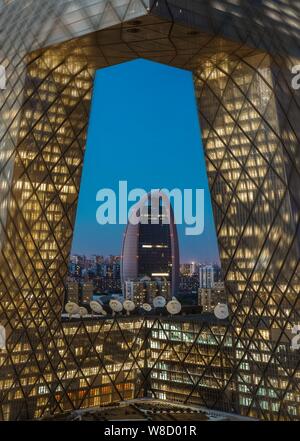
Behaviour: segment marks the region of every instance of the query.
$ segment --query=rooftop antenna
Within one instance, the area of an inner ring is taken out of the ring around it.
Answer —
[[[166,304],[166,299],[162,296],[158,296],[154,298],[153,302],[153,306],[156,308],[164,308]]]
[[[180,302],[174,297],[173,296],[172,300],[167,303],[166,308],[168,312],[172,315],[176,315],[180,313],[182,308],[182,306]]]
[[[72,315],[78,314],[79,312],[79,306],[74,302],[68,302],[65,306],[65,310],[68,314],[69,315],[69,319],[71,319]]]
[[[107,314],[102,305],[99,301],[92,301],[91,300],[90,305],[92,312],[98,314],[105,315]]]
[[[123,310],[123,306],[121,302],[119,300],[113,299],[111,301],[110,299],[109,305],[111,309],[113,312],[113,317],[118,313],[122,311]]]
[[[229,312],[228,305],[224,303],[218,303],[214,309],[214,314],[218,319],[223,320],[229,317]]]
[[[134,310],[136,306],[134,302],[130,300],[125,300],[123,304],[123,307],[124,309],[127,313],[127,315],[130,315],[130,312],[134,311]]]
[[[152,308],[152,307],[149,303],[145,303],[142,305],[142,309],[147,312],[151,312]]]
[[[87,308],[83,307],[79,307],[79,313],[80,317],[83,317],[88,315],[88,311]]]

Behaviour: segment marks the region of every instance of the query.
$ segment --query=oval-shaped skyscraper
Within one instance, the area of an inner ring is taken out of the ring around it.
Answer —
[[[167,300],[176,295],[178,290],[179,270],[179,251],[177,230],[174,218],[173,210],[168,197],[164,193],[157,191],[148,194],[137,204],[133,207],[124,236],[121,257],[121,271],[122,289],[126,298],[130,298],[138,304],[145,302],[152,302],[153,298],[159,295],[163,295]]]

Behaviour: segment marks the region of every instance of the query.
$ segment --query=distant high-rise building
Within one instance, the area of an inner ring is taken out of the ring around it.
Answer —
[[[148,303],[152,304],[155,297],[159,296],[163,296],[167,300],[171,300],[171,283],[166,280],[156,279],[158,280],[152,280],[148,277],[144,277],[143,279],[137,280],[129,280],[125,282],[125,298],[134,301],[136,306],[140,306],[144,303]]]
[[[199,277],[196,273],[196,275],[186,276],[188,275],[181,275],[180,280],[179,288],[181,292],[191,292],[196,291],[197,293],[199,286]]]
[[[192,265],[190,266],[191,270],[191,275],[193,275],[197,273],[198,271],[199,266],[197,262],[193,262],[189,265]]]
[[[112,275],[113,279],[120,279],[120,262],[118,261],[119,262],[115,262],[112,266]]]
[[[70,279],[67,283],[67,301],[77,303],[78,305],[79,301],[79,286],[78,282],[71,280]]]
[[[212,312],[217,304],[226,300],[225,297],[225,289],[224,282],[217,282],[210,288],[199,288],[198,291],[198,305],[203,307],[203,311],[206,312]]]
[[[82,296],[81,301],[84,303],[90,303],[90,302],[92,299],[94,292],[94,287],[93,283],[89,282],[84,282],[82,286]]]
[[[140,281],[129,281],[129,280],[125,282],[125,291],[124,296],[126,300],[130,300],[134,301],[137,306],[141,305],[146,302],[146,296],[147,298],[145,287],[144,289],[144,284]]]
[[[215,283],[220,281],[221,279],[221,268],[217,265],[214,264],[212,265],[199,266],[199,288],[212,288]]]
[[[180,267],[180,274],[184,276],[186,276],[190,275],[190,265],[185,263],[186,264],[181,264]]]
[[[136,208],[135,213],[141,221],[135,225],[129,220],[124,238],[122,251],[121,270],[121,277],[124,292],[126,281],[130,281],[140,279],[146,276],[152,280],[161,280],[170,282],[171,286],[171,295],[175,296],[178,290],[179,270],[179,253],[177,231],[174,219],[173,211],[168,199],[163,193],[159,192],[153,194],[149,193],[139,204]]]
[[[184,276],[192,276],[198,272],[199,264],[195,262],[190,262],[192,263],[185,263],[180,265],[180,274]]]

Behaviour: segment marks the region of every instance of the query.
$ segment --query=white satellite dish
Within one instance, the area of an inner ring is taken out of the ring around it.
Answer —
[[[79,306],[74,302],[68,302],[65,306],[65,310],[69,315],[70,316],[74,315],[79,313]]]
[[[123,304],[123,307],[125,311],[127,311],[128,314],[133,311],[134,311],[135,307],[136,307],[134,302],[130,300],[125,300]]]
[[[229,317],[229,312],[228,305],[223,303],[218,303],[214,309],[214,314],[218,319],[223,320]]]
[[[0,350],[5,350],[6,348],[6,331],[3,325],[0,325]]]
[[[88,314],[88,310],[84,307],[80,307],[79,309],[79,313],[81,317],[89,315]]]
[[[113,299],[111,301],[110,299],[109,305],[113,312],[116,313],[121,312],[123,308],[123,307],[122,303],[119,300]]]
[[[104,310],[102,305],[97,301],[92,301],[90,302],[90,306],[92,310],[92,311],[98,314],[104,314],[105,311]]]
[[[166,303],[166,299],[162,296],[158,296],[154,298],[153,303],[154,307],[157,308],[161,308],[165,307]]]
[[[166,308],[168,312],[172,315],[176,315],[180,313],[182,308],[182,306],[180,302],[176,299],[173,298],[172,300],[167,303]]]
[[[147,312],[150,312],[152,310],[152,306],[150,304],[146,303],[145,303],[142,305],[142,309]]]

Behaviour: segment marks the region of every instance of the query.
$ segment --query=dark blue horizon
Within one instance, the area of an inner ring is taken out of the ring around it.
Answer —
[[[111,188],[117,192],[119,181],[127,179],[129,190],[138,187],[149,191],[153,188],[183,189],[188,188],[203,188],[205,192],[205,228],[202,236],[185,236],[184,225],[177,225],[178,231],[181,262],[197,261],[202,262],[220,262],[202,144],[192,77],[190,72],[141,59],[99,70],[96,74],[85,157],[72,249],[72,254],[93,255],[120,255],[125,225],[110,225],[100,226],[96,221],[96,212],[99,204],[96,200],[96,193],[102,188]]]

